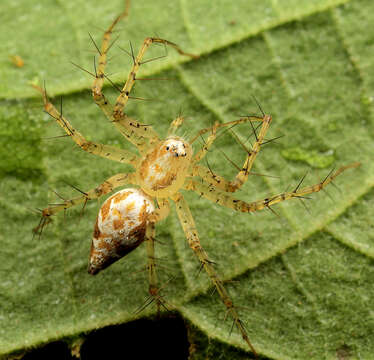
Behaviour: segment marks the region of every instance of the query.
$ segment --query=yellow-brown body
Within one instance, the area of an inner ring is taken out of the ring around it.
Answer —
[[[139,165],[136,171],[137,182],[144,192],[153,197],[160,198],[164,198],[169,197],[178,191],[183,185],[188,171],[192,156],[192,149],[188,142],[177,136],[168,137],[165,141],[160,142],[147,153]]]

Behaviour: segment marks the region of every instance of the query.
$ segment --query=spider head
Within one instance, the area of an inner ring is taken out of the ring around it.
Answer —
[[[190,144],[180,137],[175,136],[171,136],[159,143],[147,153],[137,169],[137,175],[138,185],[149,195],[161,198],[170,196],[180,189],[185,180],[192,157],[192,148]]]
[[[168,153],[177,158],[180,157],[186,157],[190,149],[189,145],[185,143],[182,139],[173,137],[166,139],[163,145],[163,149],[162,149],[165,153],[166,154]]]

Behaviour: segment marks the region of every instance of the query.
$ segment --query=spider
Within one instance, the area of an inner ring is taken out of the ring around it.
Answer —
[[[175,135],[176,131],[183,122],[183,117],[179,116],[171,123],[166,139],[161,139],[151,126],[142,124],[128,116],[124,111],[134,84],[145,53],[152,44],[159,43],[172,47],[182,55],[196,57],[183,51],[179,46],[165,39],[150,37],[146,38],[136,57],[132,55],[133,65],[126,82],[113,107],[103,94],[102,89],[106,76],[104,72],[107,61],[111,35],[116,24],[128,14],[128,5],[124,12],[115,19],[104,34],[99,52],[99,67],[95,70],[92,95],[95,102],[123,136],[137,148],[139,155],[127,150],[87,141],[54,106],[49,100],[45,89],[34,86],[42,95],[45,111],[53,118],[81,149],[89,153],[133,166],[134,172],[117,174],[111,177],[95,188],[85,192],[80,196],[49,206],[42,210],[42,216],[36,231],[41,233],[45,225],[49,223],[52,216],[59,212],[110,193],[115,189],[125,186],[132,186],[119,191],[107,199],[100,208],[94,228],[88,270],[90,274],[95,275],[145,242],[147,246],[149,289],[150,298],[159,306],[164,305],[157,279],[154,251],[155,243],[155,224],[169,215],[169,200],[175,202],[177,214],[189,245],[212,281],[223,303],[250,350],[256,355],[256,351],[249,338],[235,306],[229,294],[202,245],[188,205],[179,189],[193,191],[216,204],[241,212],[254,212],[264,209],[269,209],[277,203],[295,198],[302,198],[309,194],[320,191],[345,170],[359,166],[359,163],[350,164],[330,173],[320,182],[312,186],[301,188],[304,177],[293,191],[282,193],[249,203],[235,198],[231,194],[240,189],[246,182],[272,120],[271,116],[262,112],[262,116],[248,116],[226,123],[217,123],[210,127],[201,129],[196,135],[188,139]],[[246,122],[253,123],[258,121],[260,129],[258,135],[254,129],[256,139],[244,162],[243,166],[231,182],[216,174],[208,167],[201,165],[200,161],[204,158],[217,137],[218,130]],[[192,145],[202,134],[208,134],[207,140],[201,149],[194,153]]]

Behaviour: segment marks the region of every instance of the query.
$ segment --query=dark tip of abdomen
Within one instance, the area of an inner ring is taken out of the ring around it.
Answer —
[[[101,269],[93,267],[91,264],[89,264],[88,269],[87,268],[89,274],[94,275],[96,275]]]

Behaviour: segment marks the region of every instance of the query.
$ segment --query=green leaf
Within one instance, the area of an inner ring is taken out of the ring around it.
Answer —
[[[372,304],[374,300],[373,243],[374,125],[373,112],[374,60],[374,4],[369,0],[343,1],[220,1],[133,1],[129,18],[120,23],[118,45],[129,50],[129,39],[137,52],[146,36],[158,35],[176,43],[187,51],[202,55],[197,61],[182,57],[169,48],[167,58],[145,64],[140,71],[140,77],[167,78],[171,81],[138,81],[134,94],[155,101],[131,101],[127,109],[128,113],[143,123],[150,124],[164,137],[171,120],[181,111],[187,117],[180,133],[188,136],[217,121],[231,121],[245,114],[259,112],[252,95],[273,118],[268,137],[285,136],[262,149],[254,165],[254,172],[273,175],[281,178],[252,176],[236,197],[248,201],[261,199],[294,187],[305,173],[310,172],[305,181],[312,185],[324,178],[333,167],[361,161],[361,168],[348,171],[336,179],[337,190],[332,185],[306,202],[310,214],[296,201],[285,202],[273,208],[280,217],[266,211],[253,214],[239,214],[200,198],[196,193],[184,192],[196,222],[202,244],[217,266],[248,330],[250,338],[260,355],[270,359],[370,358],[374,352]],[[6,354],[113,324],[126,322],[156,313],[151,306],[137,316],[134,312],[147,298],[147,277],[140,271],[146,262],[145,246],[141,247],[95,277],[88,276],[86,269],[93,226],[100,204],[88,203],[83,216],[78,208],[56,216],[40,238],[31,236],[39,218],[30,209],[45,207],[47,203],[59,201],[51,188],[67,199],[77,195],[66,183],[84,190],[93,188],[115,173],[129,171],[129,167],[92,156],[76,148],[69,138],[42,139],[63,134],[61,129],[42,110],[41,101],[29,82],[42,84],[44,79],[50,95],[62,96],[63,113],[75,127],[90,140],[131,149],[93,102],[89,89],[93,78],[68,63],[73,62],[92,72],[95,51],[87,32],[99,43],[104,30],[121,10],[123,1],[67,1],[54,3],[46,0],[35,3],[24,0],[15,5],[6,3],[0,5],[1,22],[0,41],[4,56],[0,64],[0,177],[0,241],[2,245],[0,256],[0,354]],[[249,351],[236,330],[230,335],[231,321],[224,321],[225,309],[217,295],[210,296],[212,284],[204,273],[197,277],[199,265],[187,244],[173,208],[169,217],[157,226],[157,251],[164,267],[159,272],[160,284],[174,277],[165,289],[166,300],[208,339],[220,340],[215,349],[234,347]],[[247,154],[227,131],[208,155],[209,166],[217,173],[231,179],[237,170],[223,156],[221,150],[236,164],[241,164]],[[112,81],[122,84],[129,71],[132,60],[114,44],[108,69]],[[248,125],[233,130],[245,143],[251,131]],[[165,54],[163,47],[155,47],[146,55],[147,59]],[[16,67],[7,56],[19,55],[24,61],[24,67]],[[113,102],[117,91],[107,85],[105,93]],[[200,351],[210,358],[215,353]],[[52,100],[59,107],[59,97]]]

